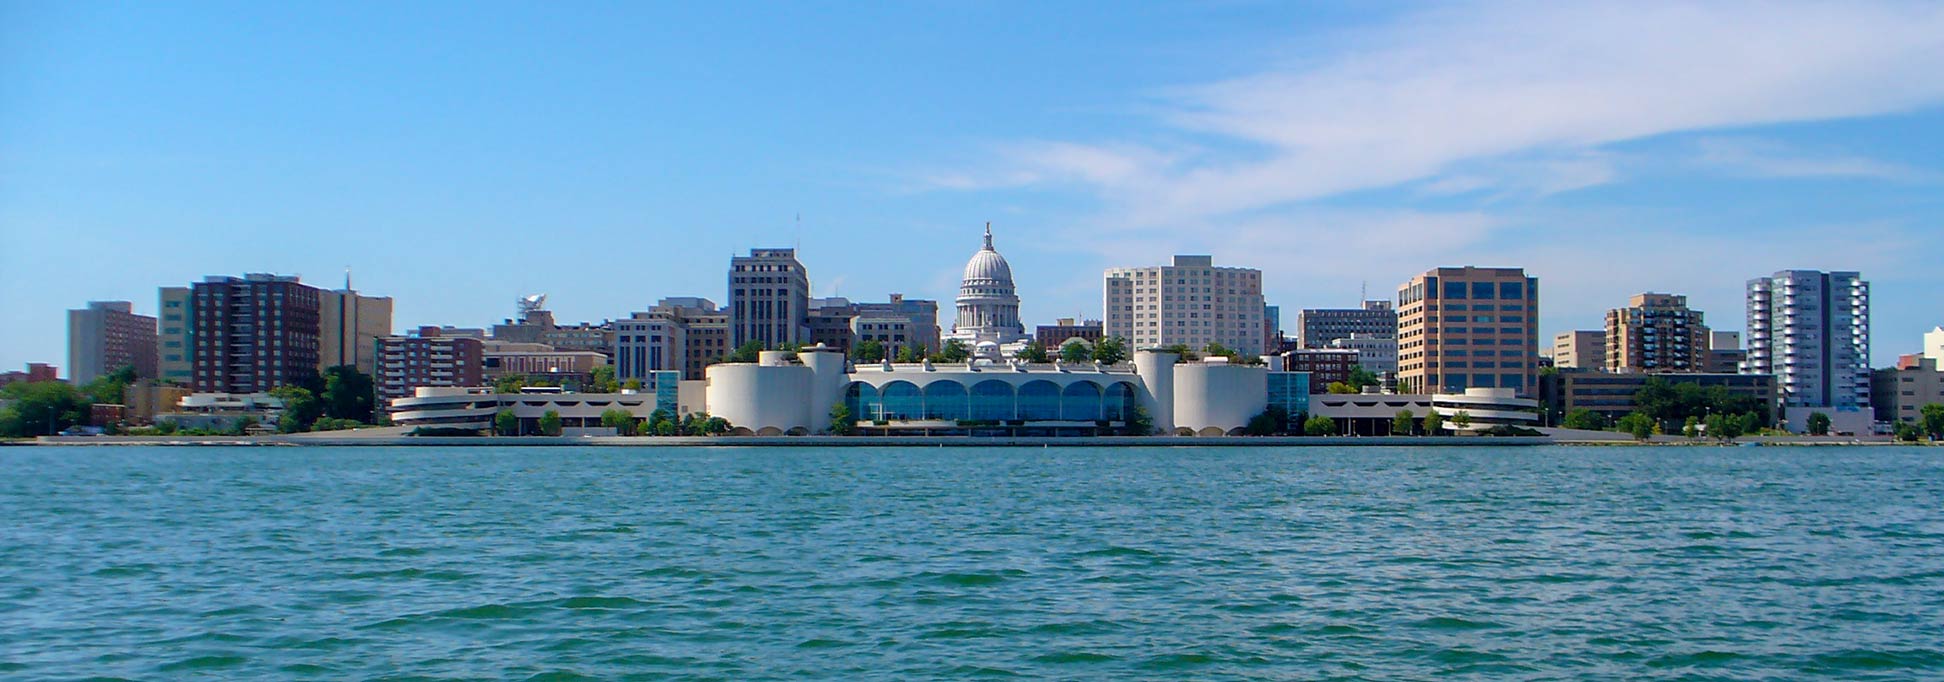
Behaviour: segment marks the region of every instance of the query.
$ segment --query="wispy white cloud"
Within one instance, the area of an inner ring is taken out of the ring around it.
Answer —
[[[1600,152],[1604,145],[1671,133],[1900,112],[1944,100],[1944,5],[1932,3],[1504,3],[1469,4],[1421,13],[1345,39],[1348,50],[1228,80],[1169,89],[1159,94],[1156,136],[1127,139],[1027,142],[1002,148],[997,169],[933,183],[958,188],[1076,184],[1106,200],[1115,217],[1102,222],[1128,230],[1250,212],[1362,190],[1420,182],[1428,193],[1505,192],[1544,194],[1597,185],[1616,178],[1616,168]],[[1180,139],[1206,140],[1206,149],[1180,150]],[[1853,175],[1883,170],[1853,165]],[[1796,172],[1844,169],[1797,167]]]
[[[1754,177],[1787,178],[1851,178],[1903,182],[1932,182],[1939,179],[1938,174],[1925,169],[1852,155],[1808,152],[1772,141],[1748,138],[1705,138],[1697,141],[1695,162],[1701,166]]]

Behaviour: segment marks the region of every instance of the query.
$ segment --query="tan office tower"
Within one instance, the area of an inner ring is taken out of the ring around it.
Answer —
[[[1703,312],[1688,309],[1686,296],[1648,292],[1632,296],[1627,307],[1608,310],[1606,317],[1605,350],[1605,367],[1609,372],[1634,373],[1700,372],[1707,366],[1710,343],[1709,330],[1703,323]]]
[[[378,341],[392,335],[393,300],[389,297],[364,296],[350,289],[348,280],[346,289],[319,292],[319,323],[320,327],[318,369],[320,374],[334,366],[349,365],[368,375],[375,375],[377,370],[376,350]]]
[[[1399,381],[1401,390],[1418,393],[1457,392],[1470,387],[1512,388],[1522,395],[1536,394],[1538,342],[1538,281],[1519,268],[1465,268],[1438,268],[1413,278],[1398,289],[1399,341]]]
[[[1555,367],[1565,369],[1579,369],[1600,370],[1605,367],[1605,334],[1600,331],[1576,330],[1555,335],[1553,346],[1553,359]]]

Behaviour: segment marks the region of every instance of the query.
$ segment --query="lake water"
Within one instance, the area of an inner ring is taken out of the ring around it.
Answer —
[[[1944,448],[1009,449],[233,448],[0,448],[0,678],[892,680],[1020,677],[1068,679],[1906,679],[1944,677]]]

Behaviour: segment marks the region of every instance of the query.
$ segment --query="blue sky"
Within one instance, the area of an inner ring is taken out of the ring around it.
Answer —
[[[750,247],[799,245],[817,293],[875,300],[892,291],[948,301],[987,220],[1015,271],[1029,322],[1100,314],[1099,271],[1197,252],[1264,271],[1268,297],[1283,308],[1353,305],[1362,286],[1382,298],[1412,274],[1438,265],[1521,265],[1542,279],[1542,334],[1598,326],[1603,311],[1644,290],[1684,292],[1717,329],[1741,329],[1743,280],[1783,268],[1860,269],[1874,283],[1874,359],[1886,364],[1944,317],[1944,5],[1928,4],[1391,3],[916,3],[900,4],[104,3],[0,1],[0,288],[0,367],[65,359],[65,310],[95,299],[126,299],[152,314],[157,288],[220,273],[285,272],[335,287],[350,266],[362,291],[396,297],[396,325],[486,325],[510,315],[516,296],[543,291],[562,320],[620,318],[668,295],[723,296],[727,258]]]

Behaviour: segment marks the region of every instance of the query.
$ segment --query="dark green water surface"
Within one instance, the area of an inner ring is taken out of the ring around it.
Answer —
[[[0,448],[0,678],[855,680],[1030,678],[1071,679],[1944,679],[1944,448],[1068,449],[174,448]]]

